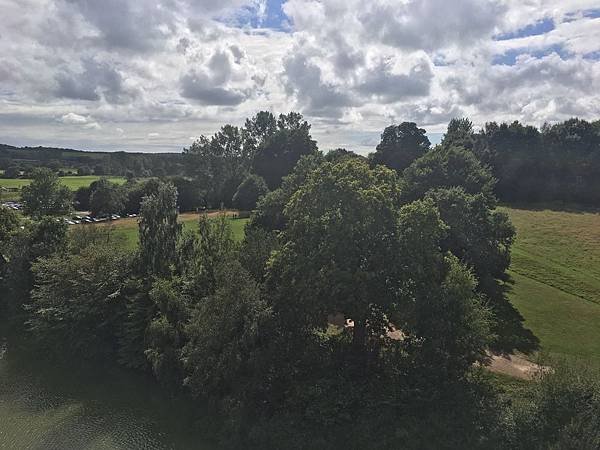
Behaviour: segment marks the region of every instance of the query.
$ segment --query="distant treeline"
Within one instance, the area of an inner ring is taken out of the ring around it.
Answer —
[[[590,122],[574,118],[554,125],[546,124],[539,129],[535,127],[523,125],[516,121],[510,124],[487,123],[479,133],[461,134],[461,128],[468,132],[469,122],[465,120],[456,120],[451,123],[445,141],[451,142],[457,139],[457,143],[472,149],[483,163],[489,165],[498,181],[496,187],[496,194],[502,200],[508,202],[537,202],[554,201],[596,204],[600,199],[600,120]]]
[[[237,198],[247,208],[253,207],[258,196],[279,186],[283,176],[289,173],[299,158],[318,151],[316,143],[309,134],[310,126],[299,114],[291,113],[278,118],[267,112],[260,112],[241,127],[226,125],[211,137],[202,137],[181,154],[111,153],[89,152],[42,147],[22,148],[0,145],[0,168],[5,170],[5,177],[26,176],[34,167],[43,166],[57,171],[72,167],[81,175],[116,175],[142,177],[183,176],[194,181],[194,188],[199,194],[198,203],[215,207],[234,204],[233,197],[241,186],[248,199]],[[375,152],[367,156],[372,165],[382,164],[401,172],[428,152],[455,147],[462,147],[472,152],[484,165],[488,166],[496,179],[495,194],[502,202],[571,202],[590,205],[600,202],[600,120],[590,122],[575,118],[553,125],[545,124],[540,129],[517,122],[509,123],[490,122],[477,132],[468,118],[451,120],[441,143],[433,148],[424,130],[411,121],[386,127]],[[333,153],[354,153],[337,148]]]
[[[80,175],[106,175],[125,176],[129,174],[139,177],[174,175],[182,173],[183,169],[182,155],[175,153],[133,153],[121,151],[117,152],[95,152],[46,147],[17,147],[0,144],[0,169],[4,169],[5,175],[13,178],[17,177],[22,173],[27,174],[37,167],[45,167],[58,171],[73,171]]]

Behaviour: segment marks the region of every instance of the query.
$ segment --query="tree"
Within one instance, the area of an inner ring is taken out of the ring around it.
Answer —
[[[0,205],[0,254],[2,254],[7,247],[10,239],[17,230],[20,223],[19,217],[17,213],[11,209],[7,207]]]
[[[284,209],[292,196],[306,180],[311,172],[317,168],[323,161],[323,156],[316,152],[316,154],[302,157],[298,162],[292,172],[283,178],[281,186],[273,191],[269,192],[258,201],[256,209],[251,218],[250,227],[260,227],[269,231],[278,230],[282,230],[286,227],[287,221],[284,215]]]
[[[6,269],[8,253],[9,242],[12,237],[17,231],[20,223],[20,219],[16,212],[4,206],[0,205],[0,289],[2,286],[1,282],[3,279],[3,274]]]
[[[494,179],[490,173],[470,151],[459,147],[444,148],[440,147],[430,151],[410,165],[403,173],[404,182],[403,201],[408,202],[422,197],[430,190],[440,188],[462,187],[469,194],[477,194],[482,193],[490,206],[494,206],[496,202],[494,194]]]
[[[474,141],[475,137],[472,122],[467,118],[452,118],[448,126],[446,134],[443,137],[441,144],[444,147],[462,147],[469,150],[473,150]]]
[[[185,342],[184,325],[188,323],[189,317],[189,300],[180,285],[181,281],[177,279],[158,279],[153,284],[149,294],[156,310],[156,314],[148,326],[145,334],[146,338],[147,348],[144,352],[150,363],[157,380],[169,388],[176,388],[182,385],[183,379],[183,373],[181,361],[181,349]]]
[[[273,256],[268,282],[269,290],[273,290],[278,313],[286,318],[284,322],[303,331],[313,328],[326,329],[328,315],[340,312],[354,321],[353,336],[353,348],[357,359],[362,360],[366,354],[368,338],[378,340],[386,311],[390,305],[399,301],[398,250],[396,207],[399,195],[397,179],[394,172],[382,167],[369,170],[368,163],[350,158],[337,164],[325,163],[312,172],[287,205],[285,211],[289,224],[284,233],[282,249]]]
[[[47,257],[64,252],[67,247],[67,225],[63,222],[44,215],[39,221],[24,222],[24,227],[19,229],[12,236],[6,249],[6,258],[8,262],[6,268],[5,285],[9,293],[1,299],[8,303],[9,311],[17,322],[23,319],[22,304],[28,300],[30,291],[35,283],[31,269],[32,265],[37,259]]]
[[[200,206],[204,206],[202,202],[201,194],[196,184],[191,180],[180,176],[169,178],[169,181],[174,184],[178,192],[177,203],[180,212],[193,211],[197,210]]]
[[[248,152],[253,156],[257,149],[265,143],[267,139],[271,137],[277,130],[277,121],[272,113],[267,111],[260,111],[253,117],[249,119],[246,119],[245,125],[242,131],[245,137],[245,143],[249,148]]]
[[[66,349],[85,358],[105,357],[113,354],[117,348],[117,331],[124,312],[124,305],[121,300],[120,291],[123,281],[128,274],[129,260],[127,256],[116,248],[104,244],[89,245],[76,254],[58,254],[37,260],[32,267],[35,280],[35,286],[31,294],[31,302],[26,307],[30,314],[28,328],[32,336],[45,348],[50,351]]]
[[[24,212],[28,215],[37,218],[47,215],[61,215],[68,214],[72,208],[72,193],[67,187],[61,184],[57,175],[50,170],[45,168],[34,169],[32,182],[28,185],[23,187],[21,196],[22,198]]]
[[[144,198],[141,205],[139,226],[140,262],[144,272],[158,276],[168,276],[172,266],[176,263],[177,257],[176,251],[177,241],[181,232],[181,225],[177,221],[178,214],[176,206],[177,198],[177,191],[171,183],[161,183],[156,193]]]
[[[126,183],[124,187],[125,193],[123,212],[127,214],[139,214],[141,203],[144,197],[151,195],[157,192],[161,182],[157,178],[152,178],[144,181],[135,181]]]
[[[123,211],[125,196],[122,187],[112,182],[105,178],[102,178],[95,183],[89,200],[91,213],[94,216],[110,215],[120,213]]]
[[[370,155],[371,162],[375,165],[379,164],[384,165],[399,172],[403,171],[407,167],[415,160],[425,154],[431,145],[424,129],[418,128],[416,124],[412,122],[404,122],[399,125],[393,125],[386,127],[381,137],[381,141],[377,146],[375,152]]]
[[[282,178],[291,172],[300,158],[305,155],[314,155],[317,151],[316,143],[310,136],[310,125],[297,113],[290,113],[286,115],[280,115],[277,124],[278,130],[267,137],[257,150],[252,163],[252,168],[255,173],[263,178],[271,191],[281,185]]]
[[[236,406],[256,392],[256,385],[265,381],[261,376],[264,366],[264,359],[261,355],[261,346],[265,344],[266,329],[271,317],[271,310],[262,297],[260,287],[239,264],[235,263],[222,266],[218,274],[217,290],[202,301],[197,302],[190,321],[185,330],[189,340],[183,350],[183,354],[187,375],[185,383],[194,395],[215,400],[224,404],[233,399]]]
[[[21,175],[21,170],[16,166],[9,166],[5,171],[4,169],[3,177],[11,179],[12,178],[17,178]]]
[[[188,162],[188,174],[193,177],[199,190],[204,193],[207,203],[213,207],[219,207],[221,203],[229,204],[237,188],[244,178],[250,165],[252,150],[245,145],[244,135],[239,128],[230,125],[226,125],[210,139],[202,136],[188,148],[184,150],[184,157]]]
[[[231,201],[234,207],[241,210],[248,211],[255,209],[258,200],[268,192],[267,186],[264,180],[260,177],[250,173],[239,186]]]

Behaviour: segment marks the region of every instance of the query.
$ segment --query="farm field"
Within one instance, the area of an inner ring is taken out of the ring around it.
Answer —
[[[60,178],[61,182],[72,190],[76,190],[81,187],[87,187],[93,182],[101,178],[101,176],[91,175],[89,176],[68,176]],[[28,179],[8,179],[0,178],[0,187],[13,188],[21,188],[29,184],[32,180]],[[112,182],[122,184],[127,180],[123,177],[108,176],[107,179]]]
[[[581,358],[600,366],[600,214],[588,212],[571,212],[512,208],[504,207],[504,211],[508,213],[517,230],[517,238],[513,247],[510,274],[513,282],[508,297],[525,319],[525,326],[531,329],[540,340],[542,352],[554,357]]]
[[[138,241],[138,222],[136,218],[127,218],[112,222],[105,222],[95,226],[106,226],[113,227],[113,235],[115,239],[122,241],[122,245],[126,248],[133,250],[136,246]],[[244,228],[248,220],[231,216],[228,218],[235,241],[241,241],[244,236]],[[183,230],[196,230],[198,225],[199,215],[195,213],[184,213],[179,215],[179,220],[183,225]],[[219,213],[208,213],[216,216]],[[78,225],[81,226],[91,226],[89,225]]]

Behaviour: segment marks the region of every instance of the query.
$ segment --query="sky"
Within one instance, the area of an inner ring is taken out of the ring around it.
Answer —
[[[312,134],[322,150],[343,147],[365,154],[374,149],[385,126],[411,120],[428,131],[433,142],[438,141],[451,117],[469,117],[478,128],[488,121],[520,121],[537,126],[574,117],[600,119],[600,5],[598,0],[104,0],[0,0],[0,142],[15,145],[41,145],[108,151],[180,152],[201,135],[211,135],[227,122],[238,126],[261,109],[279,113],[299,110],[312,125]]]

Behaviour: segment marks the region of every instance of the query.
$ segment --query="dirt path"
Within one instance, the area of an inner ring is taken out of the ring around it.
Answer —
[[[509,355],[499,355],[493,354],[491,357],[491,362],[486,366],[490,371],[506,375],[524,380],[533,380],[543,372],[547,372],[550,368],[545,366],[541,366],[526,359],[522,356],[517,354]]]

